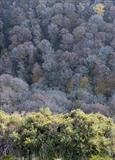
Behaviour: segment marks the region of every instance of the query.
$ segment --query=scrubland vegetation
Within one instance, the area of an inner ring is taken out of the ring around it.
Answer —
[[[115,96],[115,0],[0,0],[0,160],[115,160]]]
[[[36,157],[36,160],[55,160],[53,159],[70,160],[112,160],[114,156],[115,152],[115,125],[111,119],[105,117],[100,114],[86,114],[79,110],[75,110],[69,113],[65,114],[59,114],[53,115],[49,110],[45,109],[40,112],[34,113],[29,113],[25,115],[21,115],[14,113],[16,114],[9,115],[3,112],[0,112],[0,154],[3,160],[15,160],[22,159],[19,157],[24,157],[28,160],[32,160]]]

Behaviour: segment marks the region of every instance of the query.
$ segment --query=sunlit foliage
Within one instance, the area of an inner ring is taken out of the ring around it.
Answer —
[[[16,157],[25,157],[32,159],[33,156],[38,157],[44,160],[46,159],[51,160],[55,158],[61,158],[65,160],[76,160],[76,156],[78,160],[87,159],[91,158],[91,160],[95,160],[96,156],[100,160],[101,157],[110,160],[115,152],[114,148],[115,146],[115,138],[114,134],[115,130],[115,126],[112,120],[103,116],[99,114],[86,114],[79,110],[75,110],[70,113],[66,114],[61,114],[53,115],[46,110],[44,113],[42,109],[42,111],[37,113],[29,113],[23,116],[15,114],[9,115],[3,112],[0,112],[0,117],[4,117],[6,118],[2,121],[3,118],[1,118],[0,124],[1,128],[0,137],[0,146],[1,156],[6,156],[6,158],[12,154]],[[100,157],[96,155],[101,155]]]

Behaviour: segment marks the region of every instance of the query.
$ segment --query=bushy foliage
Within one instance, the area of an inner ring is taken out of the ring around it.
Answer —
[[[96,155],[98,156],[93,156],[89,159],[92,160],[113,160],[111,158],[107,156],[105,157],[100,156]]]
[[[2,160],[16,160],[16,157],[15,157],[11,155],[7,155],[7,156],[2,157]]]
[[[46,109],[45,112],[42,109],[41,112],[35,113],[29,113],[25,115],[19,115],[17,114],[9,115],[3,112],[0,112],[0,126],[1,130],[0,135],[0,145],[1,157],[5,154],[6,158],[8,154],[14,154],[17,158],[18,156],[27,158],[32,159],[32,155],[38,157],[41,159],[46,160],[44,159],[52,160],[59,157],[65,160],[76,160],[76,158],[79,160],[85,159],[88,160],[91,158],[91,160],[102,160],[105,156],[105,159],[109,160],[113,157],[115,150],[114,151],[115,135],[114,136],[115,129],[115,125],[111,119],[103,116],[99,114],[86,114],[79,110],[75,110],[69,113],[65,114],[58,114],[54,115]],[[4,146],[4,142],[8,142],[5,144]],[[100,154],[102,156],[96,156]]]

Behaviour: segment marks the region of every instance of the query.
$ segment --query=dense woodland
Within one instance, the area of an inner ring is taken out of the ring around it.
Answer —
[[[60,113],[69,111],[74,108],[80,108],[89,113],[92,112],[100,112],[106,115],[111,115],[115,113],[115,7],[112,0],[103,0],[102,3],[93,3],[93,1],[87,0],[1,0],[0,3],[0,108],[5,111],[11,113],[17,111],[22,112],[37,111],[42,107],[47,106],[54,112]]]
[[[0,111],[0,160],[21,160],[25,157],[26,160],[35,160],[36,156],[40,160],[70,160],[84,160],[114,160],[115,154],[115,126],[114,122],[115,118],[115,0],[0,0]]]

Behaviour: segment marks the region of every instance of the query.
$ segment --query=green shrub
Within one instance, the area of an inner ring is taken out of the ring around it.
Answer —
[[[55,115],[51,114],[47,114],[47,112],[29,113],[25,116],[19,116],[20,121],[14,118],[15,116],[5,114],[6,120],[3,121],[3,116],[5,113],[0,112],[1,118],[0,124],[1,128],[0,137],[1,142],[11,142],[12,149],[15,156],[19,155],[28,159],[33,155],[42,159],[53,160],[57,157],[62,157],[63,160],[76,160],[77,156],[77,160],[88,159],[93,155],[102,155],[102,157],[97,156],[93,156],[91,160],[98,160],[98,159],[104,157],[104,160],[111,160],[112,155],[115,154],[115,126],[112,119],[106,117],[100,114],[86,114],[79,110],[75,110],[67,114],[59,114]],[[105,158],[106,154],[110,157],[109,159]]]
[[[16,158],[12,155],[7,155],[3,157],[2,160],[16,160]]]
[[[108,157],[109,156],[104,157],[97,155],[93,156],[89,159],[92,160],[112,160],[112,158]]]

